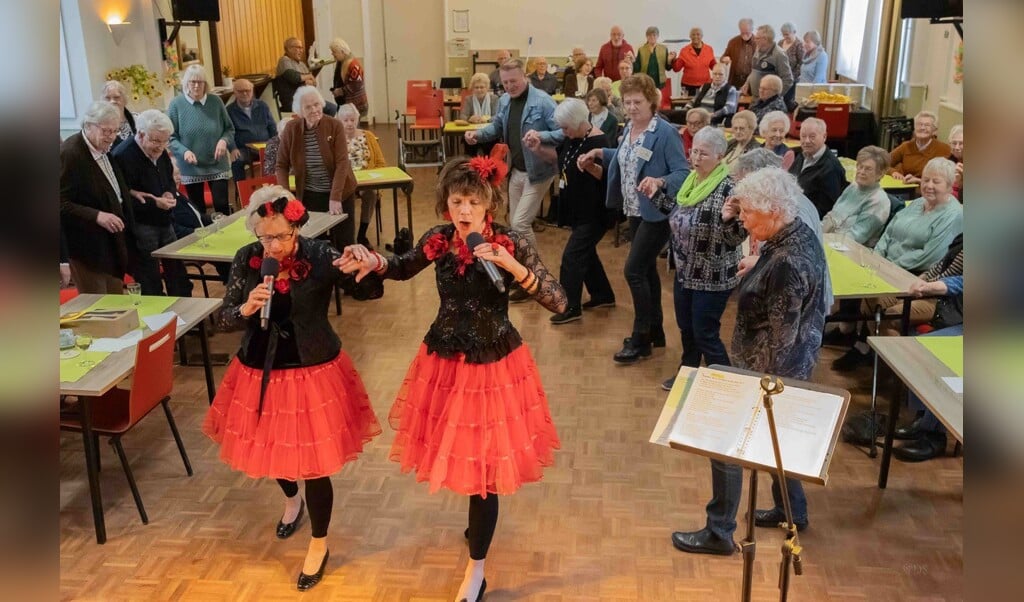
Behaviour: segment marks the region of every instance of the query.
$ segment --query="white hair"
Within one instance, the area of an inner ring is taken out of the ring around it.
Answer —
[[[943,157],[936,157],[929,160],[922,171],[922,177],[928,173],[940,176],[952,187],[955,181],[956,175],[956,164],[952,161]]]
[[[590,112],[587,105],[584,101],[577,98],[570,98],[557,105],[554,114],[554,120],[561,128],[578,128],[589,121]]]
[[[262,218],[258,215],[257,211],[260,206],[274,201],[281,197],[285,197],[290,200],[295,198],[294,194],[282,186],[276,184],[259,188],[252,193],[247,208],[246,223],[246,228],[251,232],[255,233],[255,226]]]
[[[775,39],[775,33],[774,29],[771,25],[765,24],[757,27],[757,31],[764,35],[766,39],[774,43]]]
[[[702,107],[691,108],[687,113],[687,118],[692,114],[697,116],[701,119],[701,123],[704,125],[710,124],[712,115],[710,111]]]
[[[198,64],[193,64],[186,68],[181,77],[181,89],[187,96],[190,83],[194,80],[200,80],[208,84],[208,81],[206,73],[203,67]]]
[[[341,105],[338,109],[336,116],[339,120],[343,117],[349,115],[359,118],[359,111],[353,103],[348,103]]]
[[[160,111],[155,109],[148,109],[139,114],[136,118],[136,128],[138,132],[148,135],[154,132],[160,132],[170,134],[174,133],[173,123],[167,115]]]
[[[109,88],[116,88],[123,100],[127,103],[130,97],[129,93],[126,87],[123,83],[117,80],[107,80],[101,88],[101,96],[105,95]]]
[[[749,18],[741,18],[738,22],[738,27],[742,27],[745,25],[749,25],[747,26],[753,27],[754,21],[753,23],[753,19]]]
[[[760,83],[761,83],[774,90],[776,94],[781,94],[783,90],[783,81],[778,75],[768,74],[761,77]]]
[[[758,126],[758,131],[761,136],[765,136],[773,123],[780,122],[784,123],[784,130],[788,131],[790,128],[790,121],[788,116],[785,112],[776,110],[777,111],[772,111],[763,116]]]
[[[720,158],[725,154],[728,144],[724,134],[719,128],[706,127],[698,131],[694,136],[692,144],[694,147],[698,144],[709,146],[714,155]]]
[[[740,181],[747,175],[767,167],[780,167],[783,159],[770,150],[763,148],[755,148],[741,155],[736,160],[731,169],[731,174],[736,181]]]
[[[933,123],[933,126],[936,130],[939,126],[939,122],[937,114],[933,112],[925,110],[923,110],[915,115],[914,120],[915,122],[921,119],[931,119]]]
[[[825,121],[816,117],[810,117],[801,122],[801,130],[808,125],[818,127],[822,133],[827,135],[827,125]]]
[[[821,46],[821,38],[820,33],[816,30],[810,30],[804,34],[804,39],[810,41],[817,46]]]
[[[949,133],[949,139],[952,139],[955,135],[959,134],[959,135],[963,136],[963,124],[957,124],[952,127]]]
[[[329,48],[333,51],[337,50],[347,56],[351,56],[352,54],[351,48],[345,40],[341,38],[334,38],[330,43]]]
[[[92,103],[85,112],[82,119],[82,126],[93,125],[99,125],[112,122],[116,125],[119,124],[124,115],[121,109],[112,103],[100,100]]]
[[[778,213],[784,224],[792,222],[797,213],[799,197],[803,194],[795,176],[776,166],[762,168],[748,175],[737,184],[733,194],[754,211],[762,213]]]
[[[796,30],[795,26],[790,22],[785,22],[787,23],[782,24],[780,28],[780,32],[784,34],[789,33],[794,33]]]
[[[610,77],[605,76],[601,76],[594,79],[593,84],[594,88],[599,88],[604,89],[609,91],[612,86],[612,81]]]
[[[304,98],[309,95],[314,95],[319,101],[321,108],[325,106],[325,102],[321,93],[315,86],[305,85],[297,89],[294,94],[292,106],[292,113],[301,114],[301,108]]]

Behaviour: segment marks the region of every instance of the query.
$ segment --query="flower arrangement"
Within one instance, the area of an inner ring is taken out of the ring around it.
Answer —
[[[166,40],[163,45],[164,47],[164,73],[163,84],[173,89],[180,86],[180,62],[176,45]]]
[[[140,64],[135,64],[130,66],[111,70],[106,75],[106,79],[120,81],[129,89],[133,101],[137,102],[144,97],[151,101],[160,98],[164,92],[158,87],[159,81],[156,74]]]

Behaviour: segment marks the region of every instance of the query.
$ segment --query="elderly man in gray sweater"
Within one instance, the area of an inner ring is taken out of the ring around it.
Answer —
[[[783,88],[781,93],[784,97],[786,93],[794,84],[794,78],[787,55],[775,42],[775,31],[770,25],[762,25],[757,28],[754,38],[756,49],[752,63],[752,69],[746,81],[740,91],[740,95],[751,94],[756,94],[762,77],[769,74],[777,75],[782,79]]]

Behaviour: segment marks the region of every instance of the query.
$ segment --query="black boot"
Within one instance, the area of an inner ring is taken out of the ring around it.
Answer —
[[[910,441],[899,447],[893,448],[893,455],[898,459],[907,462],[919,462],[928,460],[945,454],[947,442],[946,434],[942,432],[925,432],[917,440]]]
[[[652,347],[650,339],[648,335],[634,335],[624,340],[623,348],[612,357],[615,363],[627,365],[636,363],[651,356],[652,352]]]
[[[367,230],[370,223],[361,223],[358,231],[357,238],[357,242],[363,245],[372,250],[372,246],[369,241],[367,237]]]

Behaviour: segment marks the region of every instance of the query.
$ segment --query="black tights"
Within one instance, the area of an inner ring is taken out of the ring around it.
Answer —
[[[469,539],[470,558],[474,560],[481,560],[485,559],[495,531],[499,508],[499,502],[497,494],[488,494],[486,498],[476,495],[470,496],[469,511]]]
[[[211,193],[213,209],[225,215],[231,214],[231,210],[228,200],[228,179],[209,180],[205,183],[209,186]],[[206,213],[205,201],[204,198],[205,194],[204,183],[201,182],[193,184],[189,184],[185,186],[189,199],[200,213]]]
[[[333,502],[333,488],[329,477],[322,477],[318,478],[305,480],[306,503],[308,510],[311,525],[312,537],[320,538],[326,537],[331,517]],[[291,498],[298,494],[298,482],[281,479],[276,480],[287,497]]]

